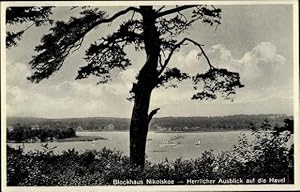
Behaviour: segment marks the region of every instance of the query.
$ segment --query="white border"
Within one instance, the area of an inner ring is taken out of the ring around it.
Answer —
[[[300,136],[299,123],[300,119],[299,106],[299,44],[299,23],[298,12],[299,6],[297,0],[277,0],[273,1],[265,0],[263,1],[201,1],[201,4],[212,3],[216,5],[230,5],[267,4],[288,4],[293,5],[293,15],[294,21],[293,37],[294,47],[293,51],[294,71],[294,114],[295,132],[294,136],[295,148],[295,184],[267,185],[185,185],[163,186],[106,186],[88,187],[84,186],[76,187],[7,187],[6,184],[6,128],[6,77],[6,66],[5,27],[5,9],[9,6],[57,6],[80,6],[84,5],[99,6],[107,6],[150,5],[163,5],[190,4],[199,4],[199,1],[97,1],[64,1],[40,2],[36,1],[12,2],[1,2],[1,73],[1,166],[1,172],[2,176],[1,181],[2,191],[42,191],[80,191],[84,192],[91,191],[153,191],[211,191],[211,190],[218,191],[251,191],[256,190],[263,191],[300,190],[300,149],[299,142]]]
[[[5,12],[3,8],[4,7],[1,2],[1,52],[1,187],[6,186],[6,171],[7,173],[6,164],[6,50],[5,37],[6,33],[5,20]]]

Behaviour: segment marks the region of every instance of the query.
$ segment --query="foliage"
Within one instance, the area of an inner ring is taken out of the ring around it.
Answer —
[[[284,126],[280,127],[280,129],[272,128],[267,120],[261,124],[260,129],[256,129],[252,123],[251,128],[254,139],[251,143],[245,135],[240,135],[238,144],[234,146],[234,150],[229,153],[223,153],[218,160],[220,161],[218,169],[222,170],[223,174],[231,175],[231,177],[252,178],[281,178],[285,177],[290,183],[293,183],[294,173],[293,145],[288,144],[292,136],[291,131],[287,131],[286,128],[291,126],[293,120],[286,119]]]
[[[217,97],[215,93],[217,92],[221,93],[223,97],[227,99],[231,94],[235,94],[235,90],[238,88],[241,88],[245,86],[241,84],[239,74],[234,72],[231,72],[226,69],[220,69],[212,68],[207,72],[203,74],[197,74],[197,75],[193,77],[193,80],[195,85],[199,84],[199,82],[203,82],[204,84],[203,91],[193,95],[192,99],[201,99],[199,100],[208,99],[216,99]],[[197,85],[193,88],[197,89]]]
[[[292,136],[293,125],[293,121],[289,119],[284,120],[285,123],[283,127],[275,126],[273,129],[267,120],[263,122],[259,130],[252,126],[253,131],[252,133],[255,138],[254,142],[249,145],[244,137],[240,140],[243,144],[235,148],[235,154],[244,154],[244,161],[245,163],[243,169],[245,172],[245,174],[254,177],[272,177],[277,178],[284,175],[292,180],[294,178],[293,173],[293,162],[294,160],[292,156],[293,152],[293,144],[290,149],[287,144]],[[267,163],[259,163],[261,162],[269,162]]]
[[[52,23],[52,20],[48,18],[52,13],[51,11],[52,7],[8,7],[6,10],[6,24],[9,25],[20,25],[26,23],[32,23],[30,26],[25,29],[16,32],[8,31],[6,33],[6,47],[9,48],[17,45],[17,41],[19,41],[26,30],[28,30],[31,26],[36,25],[34,26],[39,26],[46,23]]]
[[[172,69],[167,68],[164,74],[162,75],[161,76],[158,81],[160,81],[159,82],[157,86],[165,86],[166,88],[171,87],[177,87],[177,84],[182,81],[191,77],[186,73],[181,72],[178,68],[170,68]],[[176,80],[176,82],[175,84],[170,82],[172,80]],[[169,83],[167,86],[166,83]]]
[[[52,149],[46,148],[42,151],[37,151],[24,153],[22,148],[14,149],[8,146],[7,157],[7,165],[8,171],[7,184],[10,186],[31,186],[36,185],[40,186],[69,185],[111,185],[113,179],[133,179],[137,180],[144,179],[172,179],[176,181],[180,180],[205,178],[218,180],[220,178],[224,179],[235,178],[249,179],[254,178],[281,178],[285,177],[287,183],[293,183],[294,173],[293,146],[287,145],[291,137],[291,131],[285,129],[291,126],[292,121],[287,119],[285,125],[280,127],[280,129],[269,129],[271,126],[267,121],[262,124],[260,129],[264,129],[264,131],[253,130],[253,140],[248,140],[245,135],[241,135],[239,141],[232,151],[223,152],[220,154],[216,155],[211,151],[204,151],[199,158],[192,160],[187,160],[180,158],[174,161],[170,161],[166,160],[160,163],[154,164],[146,162],[144,169],[130,166],[129,158],[117,151],[113,151],[105,148],[99,151],[92,151],[78,152],[73,149],[64,151],[60,154],[53,153]]]
[[[79,17],[71,17],[69,21],[65,22],[61,21],[56,21],[55,26],[50,29],[50,33],[44,36],[41,41],[40,45],[36,46],[35,50],[38,54],[32,57],[30,64],[34,74],[27,79],[37,83],[46,78],[49,78],[52,74],[60,69],[64,61],[68,55],[80,48],[83,38],[92,30],[105,23],[111,23],[117,18],[133,10],[131,19],[123,21],[115,32],[105,37],[99,37],[86,51],[86,55],[84,58],[88,65],[80,67],[76,79],[83,79],[92,75],[96,76],[100,79],[97,83],[107,83],[111,78],[111,72],[116,69],[125,70],[131,63],[125,51],[125,47],[129,45],[133,45],[137,51],[145,50],[148,58],[149,52],[154,47],[147,47],[146,42],[147,38],[144,30],[147,28],[145,19],[147,14],[143,13],[145,6],[138,7],[129,7],[116,13],[110,17],[106,12],[101,10],[83,7]],[[204,55],[208,61],[210,68],[213,67],[200,44],[188,38],[182,40],[178,40],[178,36],[185,33],[189,29],[197,22],[206,23],[210,25],[219,25],[221,17],[221,9],[215,7],[211,5],[186,5],[167,9],[164,5],[158,9],[154,9],[147,15],[151,14],[154,19],[155,27],[159,41],[159,50],[154,63],[156,70],[153,70],[150,75],[154,76],[154,87],[177,87],[177,84],[186,79],[190,78],[190,74],[181,71],[177,68],[167,68],[171,58],[176,51],[188,41],[199,48],[199,56]],[[239,80],[239,74],[222,69],[214,68],[203,75],[202,80],[206,83],[208,79],[217,75],[224,77],[219,83],[219,78],[210,79],[216,84],[215,88],[208,90],[205,85],[203,92],[196,93],[192,98],[197,99],[209,98],[215,99],[214,93],[220,91],[227,94],[234,94],[236,88],[244,87]],[[192,78],[196,82],[201,81],[200,74]],[[132,96],[130,100],[134,98],[134,88],[130,92]],[[176,83],[167,84],[171,80],[176,80]],[[143,17],[135,17],[135,13],[139,14]],[[142,73],[137,74],[137,79]],[[185,11],[184,15],[181,11]],[[147,68],[142,67],[143,70]]]
[[[55,71],[60,69],[65,59],[69,54],[72,49],[78,49],[81,45],[84,35],[97,25],[97,22],[103,18],[105,13],[96,9],[94,10],[85,10],[80,13],[82,17],[71,17],[68,22],[61,21],[57,21],[54,27],[50,28],[51,32],[43,37],[39,46],[36,46],[35,51],[42,52],[38,55],[33,57],[33,59],[30,63],[32,69],[36,69],[34,73],[29,79],[34,82],[39,82],[42,78],[47,78]]]
[[[23,126],[19,124],[18,124],[12,129],[14,130],[9,130],[7,133],[7,139],[11,141],[20,142],[28,142],[30,141],[35,142],[38,140],[42,142],[49,141],[51,141],[55,139],[60,139],[74,137],[76,136],[75,131],[73,128],[62,128],[58,127],[54,128],[48,127],[35,128]]]

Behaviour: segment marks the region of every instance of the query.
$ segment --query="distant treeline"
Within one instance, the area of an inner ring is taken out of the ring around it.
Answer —
[[[37,126],[25,126],[20,124],[16,124],[15,126],[10,129],[9,128],[7,134],[7,138],[9,141],[20,142],[35,142],[40,141],[38,142],[52,141],[57,139],[61,139],[74,137],[76,136],[76,132],[73,128],[61,127],[51,127],[47,126],[43,127]]]
[[[130,119],[125,118],[121,118],[99,117],[77,118],[52,119],[41,118],[29,117],[8,117],[7,121],[7,125],[13,127],[18,123],[25,126],[40,125],[38,126],[60,127],[69,127],[76,128],[76,130],[80,129],[87,130],[99,130],[99,131],[108,129],[110,127],[111,130],[128,130],[129,128],[130,123]]]
[[[283,120],[287,118],[293,119],[293,117],[285,115],[271,114],[268,115],[235,115],[231,116],[209,117],[172,117],[154,118],[151,122],[150,126],[150,130],[155,131],[219,131],[242,130],[248,129],[250,122],[257,126],[267,119],[271,125],[282,125]],[[18,123],[24,126],[29,126],[38,125],[42,127],[46,126],[51,127],[71,127],[77,130],[88,130],[93,131],[112,130],[121,131],[128,130],[130,123],[130,119],[124,118],[97,117],[81,118],[50,119],[41,118],[21,117],[9,117],[7,121],[8,125],[14,127]]]
[[[260,125],[264,120],[268,120],[269,123],[273,126],[278,125],[282,125],[283,120],[287,118],[292,119],[292,117],[284,115],[235,115],[231,116],[209,117],[167,117],[155,119],[151,122],[151,126],[152,130],[159,130],[159,129],[163,131],[164,129],[174,131],[225,131],[240,130],[244,130],[249,128],[250,123],[256,126]]]

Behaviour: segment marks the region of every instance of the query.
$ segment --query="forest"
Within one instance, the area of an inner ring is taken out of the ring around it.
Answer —
[[[250,122],[257,126],[261,123],[266,119],[270,122],[271,125],[282,125],[283,120],[287,118],[293,118],[290,116],[278,114],[269,114],[267,115],[234,115],[230,116],[208,117],[170,117],[154,118],[150,125],[150,131],[183,131],[187,132],[194,131],[221,131],[244,130],[248,129]],[[76,130],[101,131],[113,130],[116,131],[124,131],[129,130],[130,119],[124,118],[99,117],[77,118],[48,119],[43,118],[23,117],[8,117],[7,122],[8,127],[14,127],[18,124],[26,127],[30,127],[38,125],[42,127],[59,127],[64,129],[70,127]]]

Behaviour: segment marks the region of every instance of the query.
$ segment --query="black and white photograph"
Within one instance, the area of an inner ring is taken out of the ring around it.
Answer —
[[[136,1],[112,1],[18,2],[1,2],[1,181],[3,191],[36,190],[67,190],[72,186],[72,191],[103,190],[121,191],[126,190],[162,191],[258,190],[294,190],[300,187],[296,170],[299,153],[299,88],[298,2],[294,0],[284,1]]]

